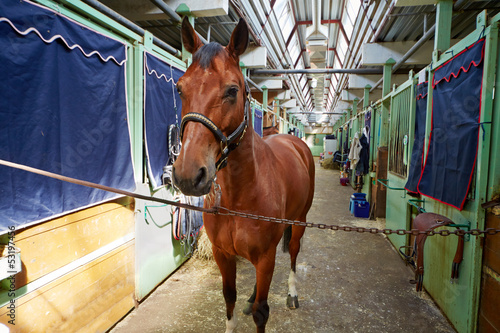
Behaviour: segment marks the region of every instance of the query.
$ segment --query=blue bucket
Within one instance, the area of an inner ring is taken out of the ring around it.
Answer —
[[[365,201],[356,201],[353,206],[354,206],[353,211],[354,209],[354,216],[356,217],[365,218],[369,218],[370,205],[369,202]]]
[[[353,193],[350,198],[349,209],[351,214],[354,214],[354,207],[356,202],[366,202],[366,194],[364,193]]]

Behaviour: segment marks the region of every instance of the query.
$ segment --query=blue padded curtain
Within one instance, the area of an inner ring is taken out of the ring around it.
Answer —
[[[262,138],[263,133],[262,132],[262,120],[263,116],[262,115],[262,111],[256,108],[254,108],[254,116],[255,114],[254,121],[254,129]]]
[[[421,175],[423,167],[423,160],[425,135],[427,104],[428,82],[424,82],[416,86],[416,110],[415,123],[414,140],[409,169],[408,179],[405,187],[409,192],[418,193],[417,185]]]
[[[432,82],[433,87],[432,124],[429,147],[420,181],[418,187],[419,192],[462,211],[472,179],[478,150],[480,109],[480,102],[483,72],[484,38],[472,45],[435,71]]]
[[[28,1],[2,0],[0,4],[0,110],[0,158],[13,162],[80,179],[126,190],[135,190],[127,113],[125,76],[126,46],[118,41],[97,33],[57,13]],[[11,168],[0,166],[0,233],[10,226],[24,226],[83,207],[117,197],[116,194],[67,183]]]
[[[168,134],[169,126],[173,124],[180,125],[182,104],[179,96],[175,87],[178,80],[185,72],[172,66],[152,55],[146,52],[144,64],[145,68],[145,95],[144,99],[145,103],[144,108],[146,151],[148,159],[148,173],[154,189],[162,186],[162,182],[163,168],[167,163],[169,159],[169,149]]]

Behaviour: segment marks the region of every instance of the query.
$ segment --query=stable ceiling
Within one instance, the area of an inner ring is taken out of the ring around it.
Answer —
[[[272,69],[315,69],[364,68],[373,66],[374,62],[370,54],[366,54],[363,62],[363,43],[379,43],[386,51],[404,54],[435,22],[435,8],[433,0],[213,0],[209,1],[189,0],[167,0],[163,1],[137,0],[101,0],[101,2],[150,32],[176,49],[181,49],[179,17],[168,15],[158,6],[158,2],[175,12],[181,2],[197,1],[197,6],[202,3],[208,8],[226,8],[214,11],[209,9],[196,12],[195,29],[205,39],[226,45],[236,22],[241,16],[245,18],[251,30],[251,43],[267,48],[267,68]],[[361,95],[357,82],[377,82],[381,75],[353,76],[346,74],[282,74],[271,78],[281,80],[283,89],[290,90],[290,94],[281,94],[286,98],[280,102],[294,106],[287,110],[306,124],[333,124],[351,103],[353,98]],[[485,1],[459,0],[454,2],[454,11],[452,27],[452,39],[460,39],[474,29],[476,15],[485,8],[491,16],[500,11],[500,1]],[[423,56],[418,55],[409,63],[398,70],[404,75],[409,69],[420,70],[428,63],[428,47],[422,50]],[[250,75],[251,80],[258,84],[270,76]],[[375,88],[369,99],[373,100],[379,98],[380,92]]]

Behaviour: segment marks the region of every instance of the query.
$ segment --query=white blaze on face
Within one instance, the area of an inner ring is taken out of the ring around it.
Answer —
[[[233,332],[237,325],[237,321],[236,314],[233,314],[233,316],[230,320],[226,320],[226,332],[224,333],[233,333]]]
[[[293,297],[295,297],[297,296],[296,283],[296,275],[291,269],[289,276],[288,283],[289,289],[288,294]]]

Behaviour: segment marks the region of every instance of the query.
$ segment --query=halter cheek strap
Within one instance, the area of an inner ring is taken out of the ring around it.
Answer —
[[[204,115],[199,113],[192,112],[185,115],[182,119],[180,128],[181,138],[182,139],[184,128],[187,122],[192,121],[201,123],[210,130],[219,141],[221,146],[221,156],[216,163],[216,170],[218,171],[226,166],[229,153],[237,148],[245,134],[248,124],[250,105],[249,107],[250,93],[250,88],[245,80],[245,87],[246,95],[244,111],[244,118],[242,122],[235,131],[233,131],[227,138],[214,122]]]

